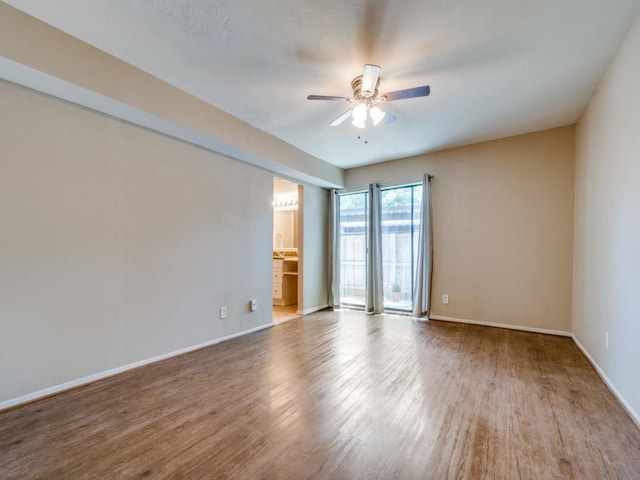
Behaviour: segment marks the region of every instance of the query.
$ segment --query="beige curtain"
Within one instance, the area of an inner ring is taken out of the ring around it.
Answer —
[[[383,286],[381,212],[380,184],[370,184],[368,199],[369,210],[368,214],[369,216],[367,237],[366,292],[366,303],[365,310],[369,313],[382,313],[384,309]]]
[[[418,252],[416,270],[416,276],[414,285],[413,306],[413,315],[417,317],[423,317],[428,319],[430,312],[430,302],[432,282],[433,260],[433,243],[432,220],[431,197],[431,176],[425,174],[423,178],[423,183]]]
[[[328,284],[328,305],[333,308],[340,307],[340,233],[339,229],[340,207],[340,198],[335,188],[329,191],[330,199],[328,234],[329,236],[328,242],[329,246]]]

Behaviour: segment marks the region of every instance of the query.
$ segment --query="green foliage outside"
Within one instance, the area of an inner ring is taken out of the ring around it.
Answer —
[[[381,191],[381,199],[382,207],[395,207],[408,206],[412,204],[419,205],[421,201],[422,191],[422,185],[412,187],[403,187],[386,189]],[[361,193],[346,194],[340,195],[340,208],[345,210],[350,209],[365,209],[365,205],[368,195]]]

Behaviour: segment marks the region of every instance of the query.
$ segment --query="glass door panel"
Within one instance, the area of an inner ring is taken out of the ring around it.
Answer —
[[[412,307],[417,254],[422,190],[422,184],[382,189],[381,194],[382,244],[383,278],[384,310],[411,311]]]
[[[359,193],[341,194],[339,198],[340,250],[340,286],[341,304],[347,306],[365,307],[366,298],[366,259],[368,212],[368,192],[360,192]]]

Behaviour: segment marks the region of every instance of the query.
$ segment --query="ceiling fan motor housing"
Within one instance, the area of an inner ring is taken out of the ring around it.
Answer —
[[[375,87],[373,92],[367,91],[362,91],[363,75],[359,75],[352,80],[351,85],[353,92],[353,96],[356,101],[365,103],[368,101],[372,102],[376,100],[378,96],[378,90],[380,83],[380,78],[378,77]]]

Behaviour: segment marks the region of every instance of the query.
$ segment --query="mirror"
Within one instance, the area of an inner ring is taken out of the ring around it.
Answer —
[[[298,185],[283,179],[274,178],[274,190],[273,209],[274,213],[273,220],[273,249],[276,250],[284,248],[298,248]]]
[[[280,211],[274,210],[274,232],[273,247],[274,249],[285,248],[298,248],[298,233],[297,210]]]

